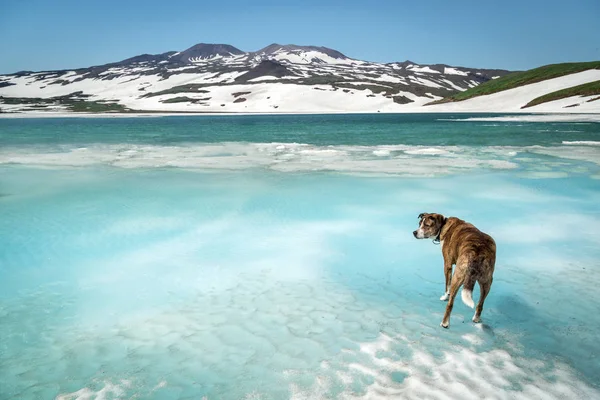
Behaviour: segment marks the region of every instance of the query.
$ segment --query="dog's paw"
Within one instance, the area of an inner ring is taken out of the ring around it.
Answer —
[[[480,317],[474,316],[472,319],[473,322],[476,323],[480,323],[481,321]]]
[[[449,293],[446,292],[445,294],[440,297],[440,300],[443,301],[448,301],[449,297]]]
[[[450,328],[449,327],[449,323],[444,323],[444,321],[442,321],[440,325],[442,327],[446,329]]]

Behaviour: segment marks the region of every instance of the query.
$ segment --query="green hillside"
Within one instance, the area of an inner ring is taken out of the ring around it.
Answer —
[[[497,79],[492,80],[462,92],[428,104],[437,104],[467,100],[474,97],[491,94],[525,85],[563,76],[591,69],[600,69],[600,61],[594,61],[592,62],[566,63],[548,65],[522,72],[517,72],[509,74]]]
[[[540,97],[536,98],[528,103],[524,106],[522,108],[532,107],[543,103],[561,99],[570,97],[575,96],[585,96],[600,95],[600,81],[595,81],[584,84],[549,93]],[[587,101],[598,100],[596,99],[591,99]]]

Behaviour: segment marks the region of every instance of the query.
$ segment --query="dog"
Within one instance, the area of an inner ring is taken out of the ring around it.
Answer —
[[[466,305],[473,308],[474,304],[472,293],[475,283],[479,282],[480,296],[472,321],[476,323],[480,323],[484,302],[491,289],[496,258],[496,244],[493,238],[487,234],[482,232],[473,225],[455,217],[448,217],[435,213],[421,213],[419,217],[419,228],[412,233],[416,239],[434,239],[434,243],[441,243],[442,252],[444,261],[445,285],[445,293],[439,300],[448,301],[441,326],[448,329],[455,296],[462,285],[461,298]],[[456,265],[454,275],[452,275],[452,265]]]

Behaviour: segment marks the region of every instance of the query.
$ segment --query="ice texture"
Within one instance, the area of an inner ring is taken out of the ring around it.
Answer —
[[[0,399],[111,399],[115,398],[204,399],[505,398],[587,399],[600,397],[597,332],[600,277],[599,182],[584,172],[593,167],[579,160],[537,159],[538,173],[568,170],[570,177],[546,179],[521,169],[452,175],[438,178],[368,177],[341,174],[258,171],[200,173],[183,169],[138,168],[125,169],[102,166],[38,168],[15,165],[0,166]],[[494,236],[498,244],[498,260],[494,283],[479,325],[471,323],[471,310],[457,301],[448,331],[438,327],[446,304],[439,301],[444,279],[439,246],[412,238],[419,212],[439,212],[464,218]]]

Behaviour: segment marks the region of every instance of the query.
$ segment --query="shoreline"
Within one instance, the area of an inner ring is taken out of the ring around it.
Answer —
[[[471,116],[464,119],[453,119],[448,121],[475,121],[522,122],[600,122],[600,113],[548,113],[481,111],[476,112],[460,111],[420,111],[412,110],[405,112],[375,112],[371,111],[359,112],[332,111],[316,112],[189,112],[183,111],[179,112],[145,111],[126,113],[104,113],[50,112],[26,112],[0,113],[0,119],[27,119],[50,118],[145,118],[174,117],[178,116],[187,117],[218,116],[275,116],[298,115],[350,115],[373,114],[397,115],[420,114],[463,115]]]

